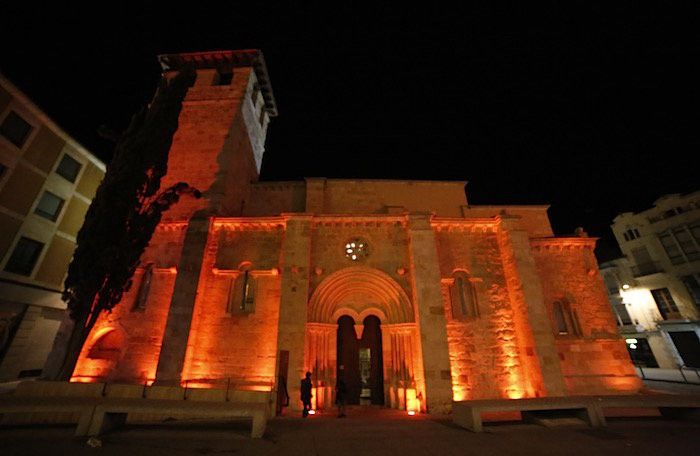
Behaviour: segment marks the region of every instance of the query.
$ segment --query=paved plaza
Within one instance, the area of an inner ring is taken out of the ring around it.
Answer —
[[[475,434],[454,426],[449,419],[436,419],[425,416],[408,417],[405,413],[384,409],[367,409],[351,408],[347,418],[339,419],[332,415],[319,415],[305,419],[288,417],[271,420],[264,439],[249,439],[249,425],[242,423],[172,422],[161,425],[127,427],[104,436],[98,449],[87,445],[85,438],[73,438],[71,427],[0,427],[0,446],[2,455],[138,455],[156,456],[199,455],[376,455],[531,455],[630,455],[693,454],[700,445],[700,421],[672,421],[653,417],[612,419],[607,429],[593,429],[580,425],[549,428],[528,424],[513,423],[488,425],[484,434]]]

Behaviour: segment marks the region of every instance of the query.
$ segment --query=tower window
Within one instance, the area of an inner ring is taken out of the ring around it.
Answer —
[[[231,84],[233,77],[233,72],[231,71],[219,71],[218,74],[216,85],[222,86],[226,86]]]
[[[45,191],[35,209],[35,213],[51,221],[56,221],[64,204],[64,200],[51,192]]]
[[[0,125],[0,134],[17,147],[21,148],[26,141],[33,127],[14,111],[10,111],[3,121]]]
[[[21,237],[16,245],[14,250],[5,267],[6,271],[26,276],[30,276],[45,244],[26,237]]]
[[[71,183],[75,182],[76,179],[82,167],[82,165],[77,161],[70,156],[65,154],[61,160],[56,170],[56,173],[63,177]]]

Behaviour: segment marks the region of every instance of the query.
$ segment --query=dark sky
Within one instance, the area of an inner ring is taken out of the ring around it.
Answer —
[[[700,73],[697,68],[700,46],[697,9],[640,9],[639,2],[573,6],[569,2],[501,7],[492,5],[454,10],[439,2],[414,8],[336,2],[341,7],[239,7],[236,2],[199,2],[167,7],[118,6],[94,3],[94,9],[57,7],[5,4],[0,12],[0,70],[77,139],[103,159],[109,159],[112,146],[95,133],[102,123],[117,131],[126,127],[131,115],[151,98],[159,77],[157,54],[222,49],[260,48],[264,52],[280,112],[271,125],[262,172],[262,180],[300,179],[305,176],[466,180],[471,204],[551,204],[550,214],[556,234],[568,234],[581,225],[593,236],[603,236],[598,257],[608,258],[616,254],[609,226],[616,213],[647,208],[661,194],[697,191],[699,131],[698,112]]]

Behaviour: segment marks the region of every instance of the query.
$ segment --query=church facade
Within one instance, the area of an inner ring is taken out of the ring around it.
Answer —
[[[375,404],[417,411],[440,412],[449,410],[452,400],[633,393],[641,387],[614,319],[593,252],[596,240],[583,235],[564,237],[553,234],[544,206],[469,206],[464,182],[310,179],[298,182],[257,182],[268,124],[277,111],[263,56],[254,50],[210,52],[159,56],[166,79],[187,62],[196,64],[198,76],[184,103],[163,187],[182,180],[203,191],[203,199],[182,200],[164,217],[144,255],[132,287],[111,314],[103,315],[85,344],[72,381],[101,381],[269,391],[274,401],[286,390],[293,408],[299,408],[299,379],[311,371],[316,409],[332,407],[335,384],[340,377],[347,385],[350,403]]]

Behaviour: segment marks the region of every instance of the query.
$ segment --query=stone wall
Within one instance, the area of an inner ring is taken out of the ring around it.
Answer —
[[[459,400],[510,397],[522,390],[522,374],[514,332],[513,309],[510,302],[497,239],[493,229],[479,228],[465,224],[458,228],[439,226],[436,234],[442,281],[442,290],[446,317],[454,399]],[[465,319],[453,319],[450,289],[453,285],[453,275],[454,271],[463,271],[467,273],[476,292],[478,311],[478,316]]]
[[[634,371],[624,341],[620,339],[613,314],[593,252],[595,240],[586,238],[554,238],[547,240],[533,241],[533,252],[541,278],[546,306],[554,329],[557,350],[568,394],[612,394],[639,390],[640,382]],[[559,334],[555,320],[554,309],[555,301],[570,307],[571,313],[567,318],[568,334]]]
[[[527,232],[529,237],[535,238],[540,237],[550,237],[554,235],[551,226],[547,213],[549,206],[511,206],[471,205],[463,207],[463,216],[466,218],[490,218],[500,216],[517,217],[519,227]]]
[[[188,341],[182,380],[193,386],[217,386],[231,379],[232,385],[238,388],[262,388],[271,389],[274,384],[280,297],[279,258],[285,223],[281,220],[268,223],[239,223],[225,220],[214,223],[206,248]],[[241,311],[236,303],[229,303],[236,281],[244,273],[242,269],[248,269],[254,288],[254,306],[246,311]]]
[[[163,215],[165,220],[178,220],[187,219],[198,210],[225,215],[240,215],[248,195],[249,184],[258,177],[253,150],[242,110],[245,104],[251,102],[248,98],[253,82],[251,78],[252,72],[251,68],[236,68],[231,85],[212,85],[210,70],[198,70],[197,83],[187,93],[179,119],[179,125],[169,153],[168,172],[162,183],[162,188],[184,181],[203,192],[203,199],[185,198]]]
[[[279,215],[283,213],[291,213],[295,212],[300,213],[305,211],[306,195],[306,187],[305,182],[258,182],[251,186],[251,195],[244,208],[243,215],[247,217],[268,216]]]
[[[452,182],[426,181],[333,179],[316,178],[307,180],[307,199],[306,212],[317,214],[399,214],[406,212],[433,212],[442,217],[461,217],[461,207],[467,204],[464,186],[465,182]]]
[[[351,218],[319,217],[314,219],[314,226],[312,235],[311,264],[312,273],[310,279],[309,298],[321,281],[334,272],[347,267],[360,265],[380,270],[388,275],[399,284],[406,293],[410,295],[410,287],[409,278],[406,272],[408,268],[408,238],[403,217],[388,217]],[[360,238],[367,242],[369,255],[355,262],[345,256],[345,243],[356,238]]]
[[[149,246],[142,257],[141,266],[136,272],[130,290],[125,293],[120,303],[113,309],[112,313],[104,313],[99,319],[85,344],[73,376],[74,381],[118,381],[132,383],[150,383],[154,380],[164,331],[176,276],[175,264],[178,265],[186,224],[160,224],[157,229]],[[124,344],[115,359],[96,359],[89,356],[90,351],[98,340],[111,331],[119,331]],[[145,270],[144,266],[153,263],[153,274],[148,294],[143,309],[136,309],[136,303]]]

